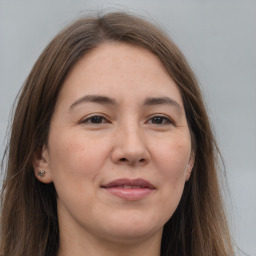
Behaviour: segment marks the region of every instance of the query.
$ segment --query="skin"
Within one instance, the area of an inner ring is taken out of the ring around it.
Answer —
[[[46,183],[53,182],[58,195],[57,204],[60,232],[60,245],[59,256],[106,255],[160,255],[160,248],[163,226],[173,214],[180,200],[185,183],[189,178],[193,167],[194,159],[191,147],[191,139],[181,96],[177,87],[157,57],[145,49],[123,43],[104,43],[83,57],[70,72],[62,87],[50,125],[49,138],[40,155],[35,156],[34,163],[35,174],[41,170],[45,170],[47,174],[43,177],[35,176],[42,182]],[[151,183],[155,188],[152,193],[139,200],[129,200],[117,197],[101,187],[105,183],[121,178],[127,178],[131,179],[142,178]],[[84,97],[90,95],[98,95],[111,98],[115,104],[104,102],[86,101]],[[145,105],[145,100],[152,97],[156,98],[169,97],[172,101],[153,102]]]

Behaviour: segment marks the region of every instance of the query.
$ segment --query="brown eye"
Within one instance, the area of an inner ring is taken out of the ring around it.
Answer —
[[[171,120],[169,118],[162,116],[154,116],[154,117],[150,119],[150,123],[155,124],[164,125],[168,124],[172,124]]]
[[[104,118],[100,116],[95,116],[90,119],[91,123],[96,123],[94,124],[102,123],[102,122]]]
[[[105,123],[107,122],[106,118],[102,116],[92,116],[88,118],[87,118],[81,122],[83,123],[94,124],[98,124]]]

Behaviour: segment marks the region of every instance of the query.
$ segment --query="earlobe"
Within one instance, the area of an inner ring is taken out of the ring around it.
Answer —
[[[34,174],[36,178],[40,181],[44,183],[48,183],[52,182],[52,177],[49,165],[49,160],[48,151],[46,147],[44,145],[42,149],[35,152],[33,156],[33,162]]]

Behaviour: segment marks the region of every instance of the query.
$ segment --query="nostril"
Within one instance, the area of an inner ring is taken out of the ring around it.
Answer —
[[[146,159],[144,158],[138,159],[138,161],[134,160],[131,159],[131,160],[128,158],[129,159],[125,158],[120,158],[118,162],[120,163],[132,165],[136,164],[135,165],[137,164],[135,163],[139,164],[144,164],[146,163]]]

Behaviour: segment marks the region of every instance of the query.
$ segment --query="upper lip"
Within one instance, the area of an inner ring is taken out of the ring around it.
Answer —
[[[144,188],[155,189],[155,188],[151,183],[146,180],[140,178],[136,179],[131,179],[124,178],[120,179],[117,179],[110,182],[101,186],[104,188],[109,188],[123,186],[138,186],[142,188]]]

